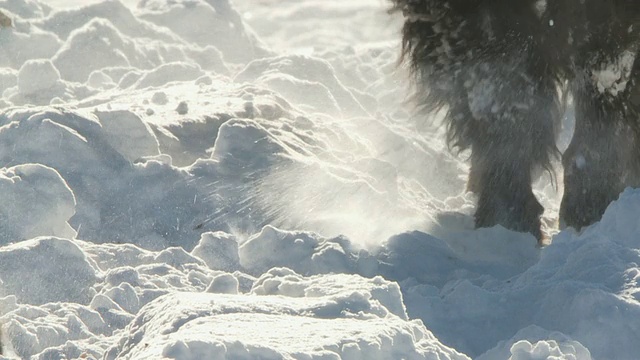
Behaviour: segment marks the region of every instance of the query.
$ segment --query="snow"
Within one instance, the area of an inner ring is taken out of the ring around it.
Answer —
[[[293,0],[273,1],[234,0],[54,1],[0,0],[0,7],[13,24],[0,29],[0,310],[4,358],[13,359],[461,359],[635,359],[640,351],[637,335],[640,328],[640,190],[628,188],[607,210],[602,220],[579,233],[571,229],[554,232],[551,244],[540,249],[531,235],[511,232],[501,227],[473,230],[474,197],[463,191],[468,168],[465,157],[448,153],[441,131],[414,117],[405,100],[410,82],[403,66],[398,66],[400,19],[387,14],[384,1]],[[608,94],[625,88],[631,56],[603,67],[595,80]],[[561,196],[544,176],[536,184],[535,192],[546,207],[545,222],[554,223]],[[537,1],[536,8],[543,13],[547,2]]]

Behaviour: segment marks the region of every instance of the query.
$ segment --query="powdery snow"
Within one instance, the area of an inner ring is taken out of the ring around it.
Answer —
[[[0,9],[12,22],[0,30],[0,321],[5,359],[482,359],[635,359],[639,353],[640,309],[640,189],[627,189],[607,210],[602,221],[578,233],[570,229],[555,233],[550,245],[538,249],[534,237],[500,228],[473,230],[474,198],[463,191],[468,168],[464,157],[451,156],[443,142],[442,131],[413,116],[406,99],[409,82],[405,69],[398,66],[400,19],[387,15],[384,1],[290,0],[146,0],[140,1],[0,0]],[[626,85],[631,57],[626,55],[597,74],[603,92],[614,94]],[[557,214],[560,195],[544,176],[536,184],[536,193],[547,209],[545,219],[552,223]],[[565,133],[559,146],[565,146],[571,134]]]

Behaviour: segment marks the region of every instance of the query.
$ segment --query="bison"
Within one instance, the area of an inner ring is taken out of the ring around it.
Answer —
[[[551,171],[551,159],[561,156],[564,169],[564,192],[559,214],[561,226],[570,226],[578,229],[599,220],[607,206],[627,186],[636,186],[640,179],[640,84],[638,80],[640,76],[640,1],[634,0],[392,0],[392,12],[402,12],[405,21],[402,30],[403,58],[409,63],[416,86],[415,99],[419,109],[429,111],[446,110],[447,141],[452,148],[471,150],[468,189],[477,195],[478,202],[474,218],[476,227],[489,227],[499,224],[516,231],[528,232],[542,239],[541,216],[544,209],[532,192],[532,179],[543,170]],[[555,143],[567,100],[571,98],[575,111],[575,131],[569,147],[561,155]]]

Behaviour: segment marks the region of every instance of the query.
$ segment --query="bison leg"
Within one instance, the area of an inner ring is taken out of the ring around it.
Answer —
[[[598,90],[591,87],[574,90],[574,97],[576,120],[574,135],[570,145],[563,155],[564,177],[564,193],[560,210],[560,221],[562,227],[568,226],[580,229],[599,220],[610,203],[616,199],[625,186],[625,176],[629,174],[633,140],[632,133],[623,120],[623,108],[615,108],[621,105],[608,101]]]
[[[475,217],[476,227],[489,227],[499,224],[516,231],[529,232],[540,240],[542,236],[540,219],[544,209],[533,194],[532,185],[532,175],[542,168],[550,169],[550,157],[556,152],[555,141],[555,134],[560,113],[556,85],[551,75],[545,73],[546,68],[537,69],[524,66],[510,67],[504,72],[495,72],[495,65],[490,72],[474,79],[468,89],[471,119],[465,120],[472,122],[474,130],[466,132],[472,150],[470,175],[468,188],[477,194],[478,202]],[[476,107],[479,103],[477,97],[486,102],[486,108]]]

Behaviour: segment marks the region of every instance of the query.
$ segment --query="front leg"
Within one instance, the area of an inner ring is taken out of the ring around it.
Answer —
[[[469,101],[469,116],[466,120],[474,130],[466,132],[472,150],[470,175],[468,188],[479,196],[475,219],[476,227],[488,227],[500,224],[512,230],[531,233],[540,241],[543,237],[540,219],[544,210],[532,191],[532,175],[542,169],[550,169],[550,158],[557,153],[555,145],[555,135],[560,116],[560,109],[554,77],[547,73],[549,67],[542,66],[540,61],[523,61],[519,63],[510,63],[501,68],[494,65],[474,72],[467,90]]]

